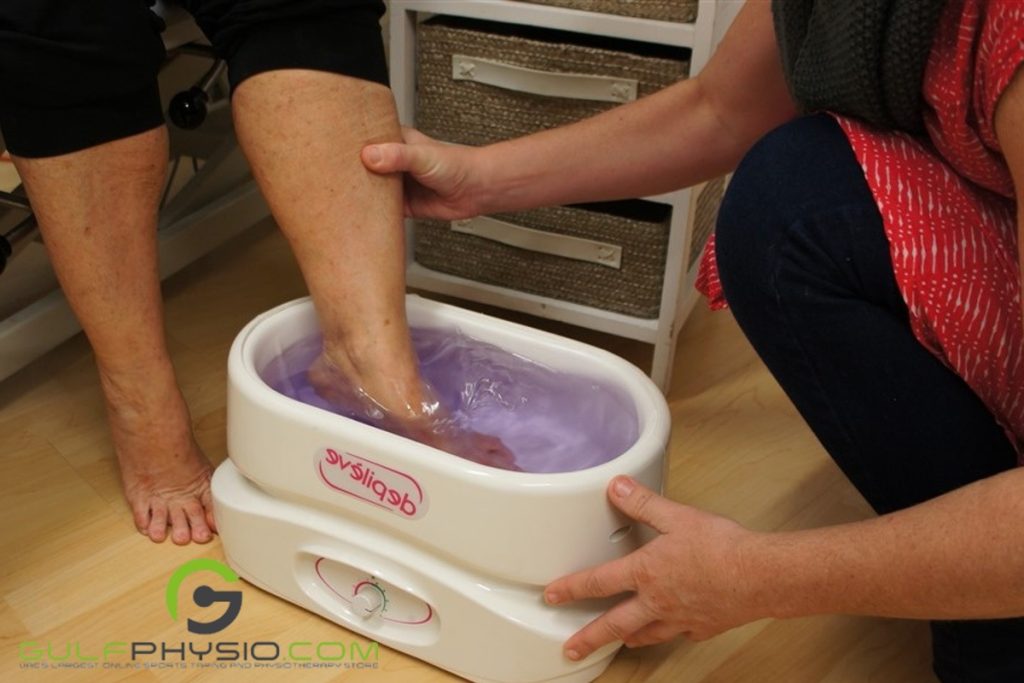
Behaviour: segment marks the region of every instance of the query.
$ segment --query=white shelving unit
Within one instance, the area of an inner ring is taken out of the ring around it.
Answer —
[[[391,0],[389,29],[391,82],[402,124],[415,127],[416,24],[426,16],[445,15],[556,29],[692,49],[690,76],[696,75],[704,65],[735,11],[712,0],[700,0],[696,23],[685,24],[602,14],[509,0]],[[673,207],[659,316],[653,319],[643,319],[453,276],[427,269],[414,261],[412,221],[407,221],[407,281],[411,287],[553,319],[653,344],[654,348],[651,378],[667,392],[678,331],[698,298],[693,286],[697,268],[685,268],[690,261],[690,227],[699,186],[646,198]]]

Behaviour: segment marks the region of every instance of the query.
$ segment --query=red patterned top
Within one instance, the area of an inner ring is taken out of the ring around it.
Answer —
[[[950,0],[942,15],[926,69],[923,90],[928,139],[918,139],[902,133],[881,131],[857,120],[836,116],[859,162],[879,208],[890,246],[896,280],[909,309],[912,330],[919,341],[952,369],[979,395],[1017,446],[1018,454],[1024,454],[1024,349],[1017,250],[1016,203],[1012,181],[995,134],[993,120],[996,104],[1024,59],[1024,3],[1020,0]],[[713,239],[705,249],[697,284],[714,309],[725,306],[714,257]]]

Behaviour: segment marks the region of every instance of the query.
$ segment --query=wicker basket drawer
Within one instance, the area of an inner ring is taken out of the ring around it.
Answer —
[[[656,91],[688,76],[690,54],[686,50],[550,30],[439,16],[420,25],[417,36],[417,128],[438,139],[470,145],[482,145],[570,123]]]
[[[671,207],[641,200],[628,201],[568,207],[554,207],[456,222],[422,220],[415,223],[415,260],[427,268],[481,282],[647,319],[658,317],[666,259]]]
[[[681,23],[693,23],[697,17],[698,0],[521,0],[528,2],[593,12]]]

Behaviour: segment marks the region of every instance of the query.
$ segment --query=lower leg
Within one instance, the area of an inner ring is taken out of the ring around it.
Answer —
[[[213,523],[209,490],[210,467],[193,438],[188,410],[179,390],[165,343],[156,253],[156,209],[166,170],[167,141],[165,128],[158,129],[53,158],[14,158],[28,193],[58,279],[94,350],[126,494],[139,530],[159,542],[166,538],[169,525],[174,543],[210,541]]]
[[[435,399],[420,377],[405,314],[405,252],[402,222],[402,188],[399,176],[381,177],[366,171],[360,160],[360,150],[367,144],[401,139],[391,91],[379,84],[323,71],[289,69],[262,72],[241,82],[232,99],[237,134],[274,216],[292,246],[316,306],[324,338],[324,353],[311,372],[312,379],[328,397],[345,402],[360,401],[377,424],[470,458],[492,464],[508,464],[507,454],[496,439],[475,435],[444,433]]]
[[[407,419],[421,414],[429,398],[419,378],[405,317],[404,252],[400,178],[375,177],[360,165],[359,150],[368,141],[398,140],[399,130],[390,92],[382,85],[325,72],[282,70],[252,76],[239,86],[233,98],[237,134],[275,218],[292,246],[316,306],[324,338],[325,359],[390,413]]]

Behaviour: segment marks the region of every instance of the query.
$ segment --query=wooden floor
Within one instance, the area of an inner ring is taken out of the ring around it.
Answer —
[[[171,620],[164,606],[164,589],[172,571],[190,558],[223,558],[218,540],[206,546],[154,545],[136,532],[120,491],[89,348],[79,336],[0,385],[0,681],[279,680],[282,672],[175,670],[57,670],[33,670],[20,667],[21,643],[51,644],[57,657],[76,647],[83,656],[98,656],[107,642],[188,640],[183,624]],[[868,507],[833,466],[742,337],[729,313],[710,314],[700,305],[681,334],[670,401],[673,424],[668,492],[672,498],[722,513],[760,530],[804,528],[858,519],[870,514]],[[701,644],[678,642],[620,654],[600,681],[671,681],[681,683],[930,682],[927,627],[920,623],[845,617],[821,617],[778,622],[760,621]],[[254,314],[305,292],[284,241],[268,223],[181,273],[165,285],[170,342],[202,447],[216,464],[225,457],[225,360],[232,337]],[[242,614],[227,632],[234,641],[333,641],[356,638],[330,623],[246,585]],[[389,682],[457,680],[450,675],[385,648],[377,670],[311,671],[291,675],[300,680]],[[641,364],[650,361],[645,345],[548,323],[543,326],[598,344]]]

